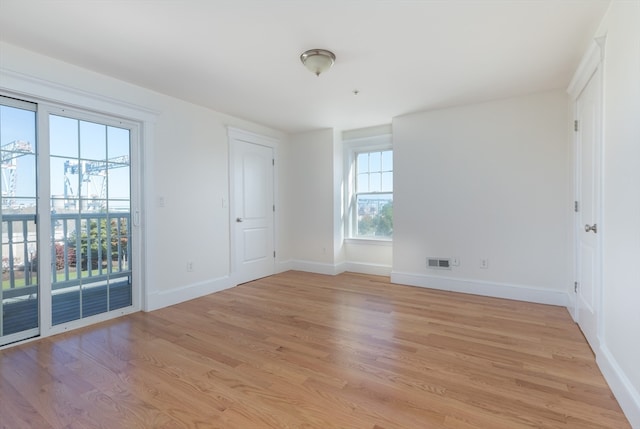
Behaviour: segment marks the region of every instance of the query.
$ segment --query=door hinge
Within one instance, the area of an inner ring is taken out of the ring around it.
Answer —
[[[574,293],[577,293],[578,289],[578,282],[576,282],[578,281],[574,282]]]
[[[574,120],[574,131],[577,132],[579,128],[578,121],[579,120]]]
[[[275,166],[275,160],[276,159],[272,158],[272,166]]]
[[[577,212],[579,211],[579,205],[578,201],[574,201],[574,211]]]
[[[276,258],[276,251],[273,252],[273,257]]]
[[[273,205],[273,212],[275,212],[275,205]]]

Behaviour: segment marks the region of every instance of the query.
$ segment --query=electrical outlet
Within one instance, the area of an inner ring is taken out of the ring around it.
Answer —
[[[488,269],[489,265],[489,263],[488,259],[484,258],[482,259],[480,259],[480,268],[483,269]]]
[[[187,262],[186,267],[187,272],[192,272],[193,270],[193,263],[194,262],[191,261]]]

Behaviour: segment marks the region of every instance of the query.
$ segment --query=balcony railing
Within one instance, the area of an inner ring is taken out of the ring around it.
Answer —
[[[3,214],[2,219],[2,278],[3,300],[9,299],[19,296],[26,296],[37,293],[37,269],[32,263],[35,256],[36,246],[36,214]]]
[[[73,288],[104,285],[112,281],[126,282],[130,284],[131,268],[131,248],[130,213],[126,212],[110,213],[51,214],[51,282],[53,292]],[[2,219],[2,278],[3,300],[37,294],[38,274],[38,256],[36,244],[36,214],[3,214]]]

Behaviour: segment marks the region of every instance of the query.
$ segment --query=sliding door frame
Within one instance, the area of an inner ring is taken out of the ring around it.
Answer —
[[[96,113],[82,109],[70,108],[63,105],[44,102],[39,102],[38,107],[38,129],[42,134],[38,137],[42,143],[40,147],[38,177],[38,191],[40,204],[38,212],[39,238],[39,248],[44,249],[51,249],[51,222],[50,209],[51,205],[50,178],[50,153],[49,116],[55,115],[127,129],[130,133],[130,208],[131,220],[130,225],[131,233],[132,305],[122,308],[56,325],[52,325],[52,307],[51,294],[52,290],[51,251],[44,252],[40,265],[42,279],[41,284],[41,336],[48,336],[74,329],[135,312],[141,310],[142,286],[141,230],[140,209],[140,149],[141,123],[116,117],[109,114]]]
[[[147,245],[143,227],[145,219],[143,159],[151,157],[148,151],[143,150],[143,141],[152,135],[153,124],[158,113],[145,108],[72,88],[57,85],[53,86],[48,82],[8,72],[3,76],[4,82],[16,87],[28,87],[29,91],[10,89],[0,85],[0,95],[36,104],[37,172],[37,223],[39,256],[39,335],[18,342],[25,342],[93,324],[139,311],[146,308],[146,289],[145,280],[148,276],[144,249]],[[51,273],[51,252],[46,250],[50,249],[51,243],[49,135],[49,118],[50,114],[70,117],[128,129],[130,133],[130,200],[131,228],[132,305],[127,307],[52,326]],[[69,99],[68,103],[45,98],[48,94],[56,94],[58,99]],[[9,347],[18,343],[10,343],[0,348]],[[36,92],[41,92],[43,96],[32,95]]]

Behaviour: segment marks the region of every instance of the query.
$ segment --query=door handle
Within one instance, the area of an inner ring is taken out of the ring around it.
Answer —
[[[585,227],[585,232],[591,232],[597,233],[597,224],[590,225],[586,224]]]
[[[240,223],[244,221],[244,219],[239,217],[236,219],[237,224],[238,223]]]

